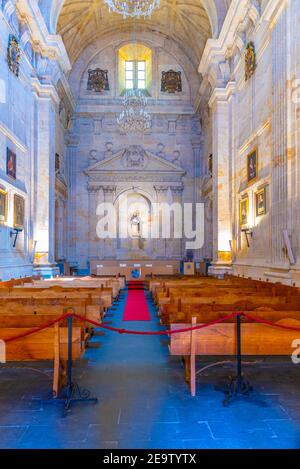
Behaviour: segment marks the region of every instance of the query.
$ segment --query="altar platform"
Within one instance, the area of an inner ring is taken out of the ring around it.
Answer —
[[[143,280],[149,275],[175,275],[180,273],[180,268],[181,260],[142,260],[92,260],[90,265],[92,274],[100,276],[114,276],[121,275],[126,277],[126,280],[138,279]]]

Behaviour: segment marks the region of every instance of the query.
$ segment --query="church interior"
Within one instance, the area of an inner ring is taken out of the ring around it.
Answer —
[[[300,0],[0,0],[0,449],[27,450],[91,449],[102,450],[159,450],[300,449],[300,71]]]

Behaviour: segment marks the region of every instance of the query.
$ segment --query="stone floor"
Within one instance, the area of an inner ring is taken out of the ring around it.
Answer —
[[[272,448],[300,448],[300,366],[292,365],[291,361],[285,359],[274,361],[266,359],[246,367],[246,376],[255,387],[260,402],[236,401],[225,409],[222,404],[222,394],[214,389],[214,385],[234,371],[231,365],[212,368],[198,375],[197,397],[192,399],[183,379],[183,369],[179,359],[169,356],[166,337],[129,336],[97,331],[83,360],[75,366],[75,377],[81,385],[91,390],[92,394],[99,397],[98,405],[75,405],[69,414],[63,419],[61,406],[42,404],[39,398],[46,395],[51,387],[51,368],[42,363],[18,365],[2,365],[0,369],[0,448],[58,448],[151,449]],[[125,302],[123,298],[113,317],[108,319],[113,325],[142,330],[158,330],[159,326],[153,306],[151,306],[152,321],[148,323],[121,323]],[[198,369],[205,364],[199,362]]]

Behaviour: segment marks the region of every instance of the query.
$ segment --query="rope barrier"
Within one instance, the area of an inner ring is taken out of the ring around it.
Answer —
[[[37,328],[32,329],[16,336],[6,339],[5,342],[7,343],[15,341],[37,333],[41,331],[49,328],[55,325],[56,324],[61,322],[66,319],[71,315],[74,315],[74,313],[70,314],[71,313],[65,313],[65,314],[56,319],[45,324]]]
[[[39,327],[30,330],[18,335],[5,340],[6,343],[12,342],[29,336],[51,327],[58,323],[62,322],[70,317],[74,317],[83,322],[86,322],[96,327],[121,334],[153,336],[165,336],[195,331],[207,328],[216,325],[221,324],[240,315],[248,319],[253,322],[259,323],[266,326],[280,328],[278,329],[300,332],[300,327],[296,327],[279,324],[268,321],[261,318],[258,318],[243,312],[234,312],[226,316],[210,322],[192,327],[178,329],[174,330],[156,331],[143,331],[129,330],[121,328],[115,328],[97,322],[77,314],[72,309],[73,313],[66,312],[61,316]]]

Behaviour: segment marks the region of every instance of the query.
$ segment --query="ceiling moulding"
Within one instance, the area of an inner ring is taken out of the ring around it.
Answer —
[[[207,74],[212,63],[223,61],[226,56],[226,52],[232,48],[237,37],[240,25],[244,21],[246,17],[250,17],[252,21],[260,25],[266,23],[272,24],[276,22],[282,11],[286,6],[288,0],[275,0],[269,1],[261,16],[256,6],[256,2],[252,0],[232,0],[219,37],[218,39],[208,39],[200,64],[198,71],[203,77]]]
[[[57,60],[64,73],[68,73],[71,69],[71,66],[66,49],[60,36],[56,35],[50,34],[46,25],[43,17],[39,8],[37,0],[16,0],[16,11],[20,20],[24,22],[29,28],[32,44],[34,49],[50,59]]]
[[[6,137],[14,144],[16,145],[16,147],[24,153],[25,153],[28,151],[28,147],[11,131],[8,127],[6,127],[4,123],[0,122],[0,133],[1,133]]]

